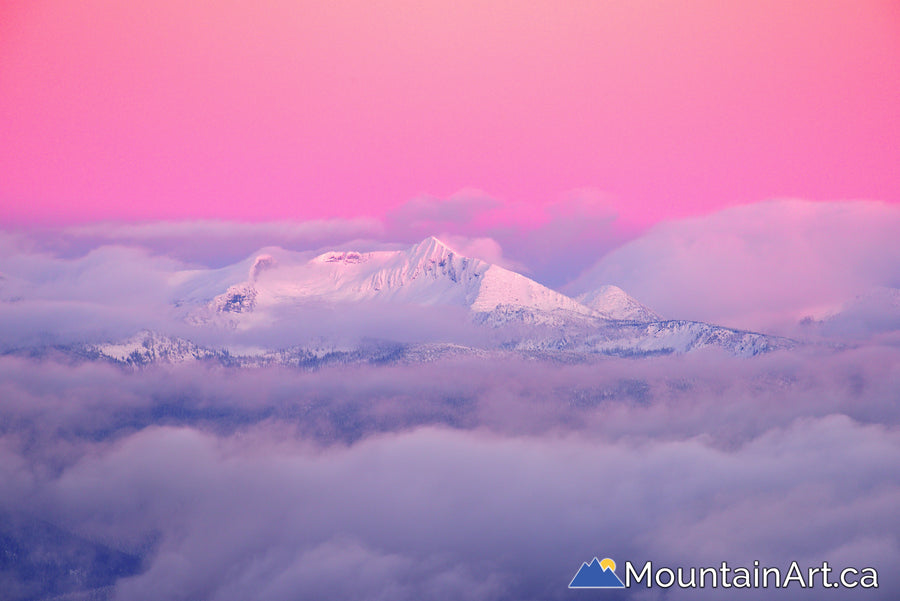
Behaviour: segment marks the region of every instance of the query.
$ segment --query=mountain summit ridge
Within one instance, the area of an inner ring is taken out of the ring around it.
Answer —
[[[499,306],[519,307],[546,312],[561,310],[584,315],[594,315],[594,310],[523,275],[480,259],[464,256],[437,238],[432,236],[404,250],[363,252],[350,250],[338,250],[322,253],[308,260],[278,260],[268,253],[258,255],[252,262],[249,276],[243,281],[233,282],[224,290],[207,290],[207,306],[215,313],[244,313],[275,306],[307,301],[346,302],[386,301],[428,306],[449,305],[465,307],[475,313],[491,311]]]

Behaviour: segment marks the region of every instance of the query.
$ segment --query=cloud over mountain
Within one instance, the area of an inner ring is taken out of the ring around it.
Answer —
[[[878,286],[900,287],[900,236],[900,210],[894,205],[876,202],[812,202],[785,200],[736,207],[701,217],[664,222],[608,254],[567,290],[577,294],[603,283],[617,284],[661,313],[749,328],[769,328],[794,323],[809,314],[817,317]]]

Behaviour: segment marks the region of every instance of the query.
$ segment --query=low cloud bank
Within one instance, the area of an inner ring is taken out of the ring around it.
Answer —
[[[737,360],[713,354],[563,366],[525,360],[444,362],[416,367],[344,368],[305,373],[282,369],[235,370],[185,365],[128,373],[106,365],[1,358],[0,513],[52,525],[85,544],[101,545],[119,558],[120,574],[107,574],[102,594],[111,599],[310,599],[328,597],[371,599],[567,599],[574,594],[565,587],[582,562],[598,554],[657,565],[784,564],[876,566],[882,587],[866,596],[889,600],[900,583],[891,568],[900,561],[900,481],[900,355],[887,347]],[[822,592],[794,589],[760,592],[751,598],[816,598]],[[657,598],[661,591],[653,588],[624,598]],[[670,598],[695,598],[697,593],[671,590]],[[830,591],[837,598],[853,598],[852,591]]]

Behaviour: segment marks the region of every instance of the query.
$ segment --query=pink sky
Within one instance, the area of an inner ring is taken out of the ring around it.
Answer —
[[[533,215],[579,188],[597,191],[628,218],[641,224],[774,197],[794,196],[817,200],[867,198],[900,203],[900,9],[896,2],[634,2],[275,2],[126,2],[59,1],[2,3],[0,18],[0,224],[15,225],[204,218],[250,221],[366,216],[379,217],[421,195],[446,198],[462,189],[476,189]]]

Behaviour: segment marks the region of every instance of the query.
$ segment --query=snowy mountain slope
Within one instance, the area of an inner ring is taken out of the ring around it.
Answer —
[[[180,363],[199,360],[215,360],[223,358],[223,352],[205,348],[185,339],[166,336],[149,330],[144,330],[127,339],[119,342],[89,346],[89,350],[96,352],[99,356],[117,363],[137,366],[158,363]]]
[[[733,356],[748,357],[793,347],[793,341],[756,333],[739,331],[697,322],[669,321],[641,324],[636,322],[598,321],[593,328],[575,330],[556,327],[512,331],[501,327],[496,344],[482,348],[437,342],[405,344],[388,341],[362,341],[355,346],[330,348],[320,345],[298,345],[283,349],[256,349],[246,350],[203,347],[182,338],[168,337],[154,332],[144,331],[123,342],[69,348],[69,352],[79,357],[92,357],[135,368],[158,364],[173,364],[200,361],[234,367],[254,367],[281,366],[316,369],[333,365],[385,365],[397,363],[426,363],[452,357],[468,357],[482,359],[510,354],[540,355],[548,358],[558,356],[584,361],[597,356],[637,357],[687,353],[705,348],[718,348]]]
[[[408,353],[414,362],[426,362],[441,356],[458,355],[467,351],[480,352],[476,349],[467,349],[453,345],[427,344],[415,348],[389,341],[376,341],[364,340],[352,347],[324,346],[314,343],[279,349],[204,347],[184,338],[168,336],[148,330],[144,330],[121,342],[86,345],[76,345],[55,349],[82,359],[87,358],[104,360],[124,367],[139,368],[164,364],[170,365],[202,361],[211,364],[233,367],[258,367],[281,366],[315,369],[332,365],[374,364],[379,365],[404,360]]]
[[[632,320],[615,320],[562,312],[546,314],[519,307],[502,307],[475,316],[476,322],[494,329],[497,347],[522,351],[563,351],[576,353],[633,356],[657,354],[681,354],[708,347],[716,347],[736,356],[752,356],[775,350],[791,348],[796,344],[792,340],[763,334],[732,329],[705,323],[681,320],[666,320],[647,322]]]
[[[386,340],[361,340],[353,344],[339,344],[323,339],[308,340],[287,348],[204,347],[183,338],[171,337],[145,330],[124,341],[68,349],[75,356],[100,358],[119,364],[134,367],[163,363],[170,364],[199,361],[242,367],[285,366],[316,369],[330,365],[412,363],[429,362],[449,357],[489,358],[497,353],[536,354],[546,357],[564,355],[571,360],[586,360],[599,355],[635,357],[686,353],[706,348],[716,348],[734,356],[749,357],[773,351],[793,348],[797,344],[792,340],[697,322],[678,320],[647,322],[612,320],[561,310],[550,312],[514,306],[498,306],[487,312],[474,313],[472,320],[494,332],[489,341],[479,346],[467,346],[436,340],[413,344],[404,344]]]
[[[197,306],[207,304],[215,297],[225,292],[230,286],[251,283],[266,269],[277,264],[293,264],[305,262],[311,258],[312,254],[289,251],[276,247],[268,247],[260,250],[242,261],[217,269],[191,269],[174,272],[169,278],[170,296],[173,303],[179,306]]]
[[[658,321],[663,318],[630,296],[617,286],[609,285],[604,285],[575,297],[579,302],[592,309],[607,319],[614,319],[644,322]]]
[[[240,265],[245,269],[242,281],[228,281],[226,276],[214,279],[202,274],[206,281],[192,286],[190,274],[182,276],[181,289],[192,291],[186,300],[178,299],[182,304],[204,300],[209,311],[216,314],[264,311],[268,308],[310,302],[393,302],[428,306],[447,305],[466,307],[475,312],[489,311],[500,305],[525,307],[548,312],[560,310],[589,315],[593,311],[572,299],[519,274],[477,259],[462,256],[435,238],[430,237],[406,250],[365,252],[345,251],[328,252],[310,259],[285,253],[280,258],[268,254],[257,256],[253,262],[245,261]],[[226,274],[235,275],[233,269]]]

